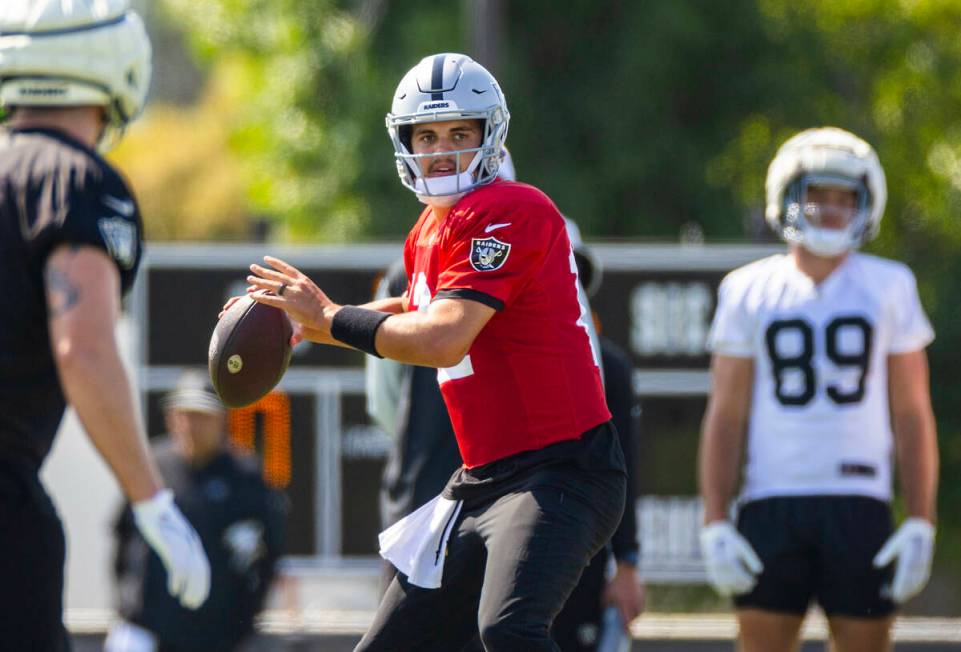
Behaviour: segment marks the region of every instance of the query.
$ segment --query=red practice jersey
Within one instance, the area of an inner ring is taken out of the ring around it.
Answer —
[[[456,298],[479,301],[498,310],[475,339],[467,355],[457,366],[438,370],[438,378],[465,465],[470,469],[523,451],[539,449],[556,442],[578,438],[583,433],[609,419],[598,366],[592,352],[586,324],[590,316],[582,313],[577,297],[576,268],[564,222],[554,203],[538,189],[521,183],[497,181],[464,196],[439,223],[426,208],[405,243],[405,264],[409,281],[407,310],[426,310],[433,299]]]

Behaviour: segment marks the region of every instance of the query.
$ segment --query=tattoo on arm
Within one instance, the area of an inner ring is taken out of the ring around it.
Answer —
[[[56,264],[48,264],[44,272],[48,299],[48,319],[54,319],[63,315],[79,302],[80,296],[80,288],[71,281],[64,266]],[[75,253],[78,247],[72,246],[70,250],[70,259]]]

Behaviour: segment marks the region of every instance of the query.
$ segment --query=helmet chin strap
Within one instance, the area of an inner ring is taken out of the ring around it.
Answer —
[[[474,174],[470,171],[466,171],[459,174],[431,178],[417,177],[414,182],[415,190],[418,199],[424,204],[441,207],[449,207],[453,205],[469,191],[464,188],[470,189],[474,182]]]

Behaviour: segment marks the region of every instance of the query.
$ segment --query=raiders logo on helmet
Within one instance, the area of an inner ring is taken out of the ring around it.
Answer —
[[[492,271],[501,268],[506,261],[510,251],[511,245],[492,237],[487,238],[473,238],[471,246],[470,261],[473,268],[478,271]]]

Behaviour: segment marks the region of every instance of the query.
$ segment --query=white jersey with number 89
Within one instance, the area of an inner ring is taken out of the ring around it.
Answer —
[[[716,355],[754,358],[754,378],[748,433],[747,458],[741,501],[749,501],[771,496],[827,494],[861,495],[890,500],[892,440],[888,400],[887,356],[921,350],[933,340],[933,331],[921,305],[912,271],[900,263],[854,252],[819,286],[797,268],[791,255],[775,255],[730,272],[720,285],[718,306],[709,338],[709,348]]]

